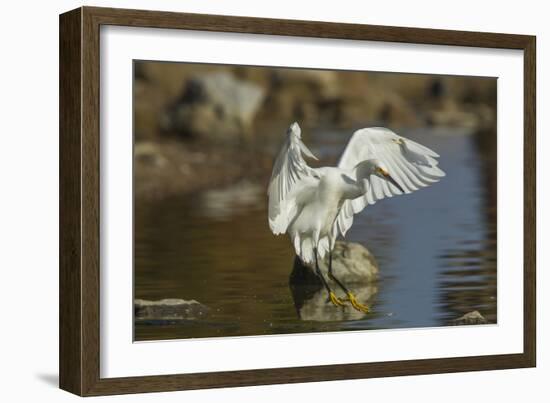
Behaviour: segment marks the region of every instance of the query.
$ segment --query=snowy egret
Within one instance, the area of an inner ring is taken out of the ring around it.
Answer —
[[[332,252],[337,236],[344,236],[353,224],[353,215],[362,211],[366,206],[384,198],[409,193],[436,182],[446,174],[438,166],[438,154],[426,147],[400,136],[386,128],[376,127],[357,130],[350,139],[336,167],[310,168],[303,157],[317,159],[301,140],[301,129],[295,121],[287,131],[287,137],[275,161],[268,189],[269,205],[269,225],[275,235],[288,233],[297,255],[306,264],[315,264],[315,271],[325,287],[331,302],[337,306],[344,306],[347,300],[357,310],[367,313],[369,308],[359,302],[353,293],[332,273]],[[320,269],[318,261],[329,253],[328,276],[348,295],[346,300],[339,298],[332,290]]]

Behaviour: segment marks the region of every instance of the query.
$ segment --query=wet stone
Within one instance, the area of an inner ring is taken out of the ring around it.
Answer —
[[[208,307],[195,300],[171,299],[165,299],[154,301],[139,299],[134,300],[134,311],[136,320],[149,322],[156,321],[164,322],[168,321],[189,320],[195,320],[207,317],[209,311]]]
[[[468,313],[458,318],[451,321],[452,326],[453,325],[470,325],[487,324],[489,323],[487,319],[476,310]]]

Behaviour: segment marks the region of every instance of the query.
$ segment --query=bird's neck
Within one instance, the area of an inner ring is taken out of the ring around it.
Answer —
[[[362,180],[363,179],[356,180],[350,177],[351,176],[346,176],[346,180],[344,182],[342,186],[342,199],[349,199],[353,200],[363,195],[366,191],[366,181]]]
[[[336,203],[338,206],[344,200],[357,198],[364,194],[365,190],[363,180],[357,180],[349,173],[339,171],[337,172],[330,172],[321,179],[318,189],[319,197],[327,203]]]

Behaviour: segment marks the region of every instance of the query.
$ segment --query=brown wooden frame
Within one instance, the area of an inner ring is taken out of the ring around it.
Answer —
[[[535,169],[536,57],[536,40],[534,36],[366,25],[163,12],[84,7],[60,15],[60,345],[60,388],[82,396],[302,382],[515,368],[536,366],[535,276],[536,272],[536,173]],[[99,257],[99,197],[100,183],[99,160],[99,50],[100,25],[112,25],[295,36],[494,48],[519,49],[524,51],[524,269],[524,351],[520,354],[512,354],[335,365],[119,378],[100,378]]]

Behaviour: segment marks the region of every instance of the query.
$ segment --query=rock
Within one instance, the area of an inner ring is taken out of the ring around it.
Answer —
[[[333,71],[294,69],[286,69],[274,69],[271,74],[269,85],[267,89],[267,96],[259,115],[259,120],[276,121],[282,120],[287,121],[298,120],[302,126],[317,126],[323,122],[329,122],[331,118],[326,107],[327,104],[338,98],[340,89],[337,72]]]
[[[136,78],[134,85],[134,136],[136,140],[156,140],[159,135],[159,119],[165,107],[166,99],[165,93],[154,83],[149,82],[142,79]]]
[[[320,285],[314,292],[304,292],[308,288],[298,287],[294,285],[291,290],[296,310],[301,320],[321,321],[325,322],[338,321],[358,320],[369,315],[355,309],[348,303],[343,307],[337,307],[327,300],[327,293],[324,287]],[[378,291],[378,287],[373,283],[365,284],[352,284],[350,288],[356,297],[358,301],[368,306]],[[345,299],[344,292],[337,288],[333,288],[336,294]]]
[[[165,299],[154,301],[139,299],[134,300],[134,311],[136,320],[147,321],[160,321],[183,320],[192,320],[205,318],[208,314],[210,308],[194,300],[172,299]]]
[[[332,260],[333,272],[338,279],[345,283],[368,283],[377,280],[379,271],[377,261],[367,248],[358,243],[341,241],[337,241],[332,254]],[[319,281],[314,273],[314,264],[304,265],[297,256],[294,262],[294,268],[293,272],[297,270],[300,271],[306,269],[313,275],[311,281],[315,282]],[[328,270],[328,253],[324,260],[319,262],[320,268],[326,273]],[[329,283],[333,280],[329,279]]]
[[[190,137],[217,142],[230,143],[239,143],[251,134],[251,126],[254,118],[264,98],[264,90],[258,86],[252,83],[236,79],[229,73],[216,72],[196,76],[189,80],[180,98],[168,110],[161,120],[161,126],[165,131],[173,132],[185,137]]]
[[[453,325],[468,325],[487,324],[489,323],[486,318],[482,316],[479,312],[480,311],[475,310],[475,311],[470,312],[458,318],[451,321],[452,326]]]
[[[304,320],[326,321],[349,320],[358,320],[366,315],[350,306],[336,307],[327,300],[328,295],[321,281],[314,271],[314,265],[304,265],[296,256],[289,283],[296,310],[300,318]],[[378,276],[378,266],[374,257],[365,247],[357,243],[337,241],[333,253],[333,271],[336,277],[344,283],[356,296],[359,301],[367,304],[378,291],[376,283]],[[339,296],[345,297],[343,292],[335,282],[326,276],[329,285]],[[328,258],[320,262],[321,269],[325,274],[328,269]]]
[[[162,153],[162,151],[159,146],[156,142],[144,141],[139,141],[135,143],[134,152],[134,157],[137,164],[142,164],[146,166],[152,167],[156,167],[160,168],[164,166],[167,162],[166,157]]]
[[[273,72],[272,79],[272,84],[275,91],[286,90],[291,91],[302,101],[318,101],[332,98],[339,95],[340,88],[338,80],[338,75],[335,71],[325,70],[289,69],[278,69]]]
[[[363,283],[375,281],[378,277],[379,270],[376,260],[369,250],[361,244],[349,242],[337,241],[332,254],[332,259],[333,271],[338,278],[349,283]],[[323,264],[328,268],[328,256],[324,259]]]
[[[236,195],[236,200],[231,207],[242,206],[255,198],[257,186],[251,182],[258,181],[254,175],[261,171],[263,160],[259,155],[251,156],[240,147],[226,147],[188,144],[175,139],[163,139],[163,141],[136,141],[135,145],[134,172],[134,191],[136,199],[140,202],[160,200],[169,196],[187,194],[227,188],[234,184],[239,184],[233,191],[233,195],[240,191],[245,193]],[[246,176],[250,179],[246,183],[241,179]]]
[[[396,91],[392,91],[375,83],[371,85],[363,84],[364,88],[364,93],[360,94],[353,93],[356,90],[348,89],[348,92],[343,92],[340,98],[334,104],[335,113],[334,116],[335,123],[343,127],[370,125],[377,123],[384,126],[401,127],[417,127],[420,123],[418,114],[410,103]]]
[[[386,125],[402,127],[404,126],[411,127],[419,126],[419,120],[417,114],[406,100],[400,95],[396,93],[389,93],[382,97],[383,104],[378,111],[376,118],[378,121],[385,122]]]

